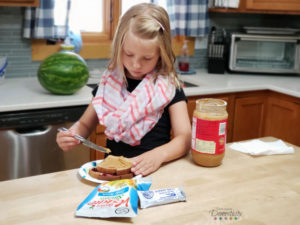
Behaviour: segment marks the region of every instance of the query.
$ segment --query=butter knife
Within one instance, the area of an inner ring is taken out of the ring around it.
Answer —
[[[97,145],[90,141],[89,141],[83,137],[77,134],[75,134],[74,137],[76,139],[80,141],[81,141],[81,143],[88,147],[96,150],[102,152],[109,154],[111,151],[110,149],[100,146]],[[68,131],[68,129],[64,127],[61,127],[57,129],[60,131]]]

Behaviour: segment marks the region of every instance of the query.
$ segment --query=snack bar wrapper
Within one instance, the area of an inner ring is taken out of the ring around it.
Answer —
[[[138,191],[138,194],[140,202],[140,207],[142,208],[146,208],[154,206],[162,205],[176,202],[185,201],[186,201],[186,196],[184,192],[183,191],[182,187],[179,187],[175,188],[170,188],[144,191]]]
[[[107,182],[103,183],[96,187],[78,207],[75,214],[76,216],[87,217],[109,218],[110,217],[134,217],[137,215],[138,201],[138,197],[137,190],[145,191],[149,189],[152,183],[151,177],[142,177],[140,176],[132,179],[126,179]]]

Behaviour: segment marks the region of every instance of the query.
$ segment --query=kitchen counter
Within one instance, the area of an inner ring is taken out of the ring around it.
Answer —
[[[199,85],[198,87],[186,88],[185,92],[187,96],[201,95],[212,94],[227,93],[236,92],[255,91],[262,90],[269,90],[296,97],[300,98],[300,75],[296,76],[286,75],[288,76],[280,75],[261,75],[239,74],[211,74],[198,70],[196,75],[181,75],[180,78],[185,81]]]
[[[42,87],[35,76],[29,78],[13,78],[5,79],[1,85],[0,83],[0,112],[17,111],[22,110],[41,109],[45,108],[64,107],[73,106],[88,105],[92,97],[91,90],[88,86],[85,86],[73,95],[56,95],[52,94]]]
[[[262,225],[266,224],[279,225],[293,225],[299,223],[300,198],[300,148],[294,145],[295,153],[290,155],[279,155],[255,157],[232,150],[227,145],[225,157],[221,166],[213,168],[199,167],[192,162],[190,155],[165,165],[151,175],[153,182],[151,189],[174,187],[182,186],[187,197],[187,201],[143,209],[139,209],[137,217],[131,219],[127,218],[93,219],[75,217],[75,209],[98,184],[93,183],[80,178],[77,173],[77,169],[30,177],[15,180],[0,182],[0,204],[1,224],[19,225],[24,224],[52,225],[57,224],[123,224],[127,223],[134,224],[176,225],[189,224],[225,224]],[[269,137],[262,140],[271,141],[277,140]]]
[[[282,76],[263,75],[229,74],[209,74],[205,71],[197,70],[197,74],[193,75],[181,75],[179,79],[199,85],[196,87],[190,87],[184,89],[187,96],[236,92],[263,90],[270,90],[300,98],[300,76]],[[48,108],[59,107],[85,105],[88,105],[92,97],[91,92],[92,89],[86,86],[73,95],[55,95],[51,94],[40,85],[36,77],[32,77],[30,78],[10,78],[5,80],[4,83],[0,84],[0,112],[2,112]],[[89,82],[99,83],[96,80],[90,80]]]

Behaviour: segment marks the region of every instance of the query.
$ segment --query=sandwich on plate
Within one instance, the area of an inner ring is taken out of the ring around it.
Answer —
[[[96,179],[109,181],[123,179],[129,179],[133,177],[134,175],[131,171],[132,164],[131,160],[122,156],[114,156],[110,155],[107,157],[95,167],[91,168],[89,171],[89,175]]]

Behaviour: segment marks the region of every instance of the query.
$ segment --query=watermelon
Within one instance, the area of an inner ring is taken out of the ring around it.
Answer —
[[[88,68],[83,58],[77,54],[73,52],[58,52],[46,58],[40,65],[38,71],[38,79],[41,85],[47,90],[54,94],[69,95],[73,94],[83,87],[87,83],[89,76]]]

